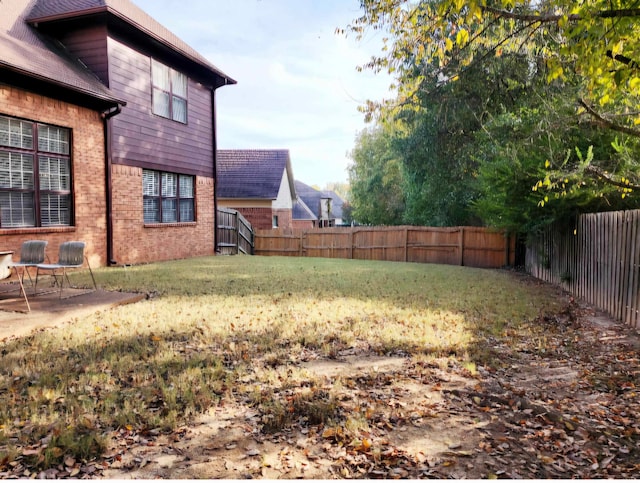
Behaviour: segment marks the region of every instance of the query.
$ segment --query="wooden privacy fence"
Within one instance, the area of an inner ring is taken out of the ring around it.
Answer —
[[[444,228],[405,226],[394,227],[348,227],[322,228],[306,230],[255,230],[254,255],[266,255],[319,257],[449,264],[488,268],[497,268],[513,264],[515,259],[515,242],[502,233],[479,227],[460,227]]]
[[[640,322],[639,312],[640,308],[640,210],[580,215],[572,227],[551,226],[543,233],[528,241],[526,255],[526,268],[532,275],[545,281],[559,285],[593,305],[605,311],[615,318],[633,327],[638,327]]]
[[[216,240],[218,253],[227,255],[232,254],[253,254],[254,240],[254,234],[250,223],[236,210],[224,208],[218,208],[217,213],[216,222],[217,236]]]

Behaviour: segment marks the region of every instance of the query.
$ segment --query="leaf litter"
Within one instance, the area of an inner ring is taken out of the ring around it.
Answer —
[[[554,316],[542,316],[524,326],[506,327],[502,335],[485,336],[483,341],[497,357],[472,369],[455,358],[431,359],[399,352],[380,356],[365,347],[347,347],[330,359],[308,351],[283,363],[305,368],[318,381],[305,387],[283,387],[268,394],[271,399],[253,399],[240,391],[230,391],[203,416],[173,430],[139,429],[127,425],[106,432],[106,449],[99,458],[80,459],[55,453],[56,427],[36,444],[21,445],[19,434],[10,441],[16,453],[9,455],[7,443],[0,447],[0,478],[84,479],[107,478],[376,478],[393,479],[416,478],[537,478],[640,478],[640,365],[638,332],[612,321],[572,299],[566,310]],[[45,454],[57,456],[47,468]],[[26,422],[21,428],[26,434],[32,429]],[[314,374],[314,361],[323,369]]]

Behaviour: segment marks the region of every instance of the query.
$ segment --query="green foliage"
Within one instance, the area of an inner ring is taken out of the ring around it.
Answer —
[[[361,0],[362,13],[345,31],[360,38],[368,28],[388,32],[383,51],[361,69],[385,70],[396,76],[396,99],[367,103],[366,111],[369,118],[402,120],[404,132],[399,150],[406,190],[405,221],[423,224],[475,223],[474,213],[485,223],[518,231],[529,231],[550,221],[585,211],[640,207],[635,191],[640,187],[640,129],[640,59],[636,58],[640,46],[639,7],[626,0],[611,3],[597,0],[583,2],[503,0],[493,4],[471,0]]]
[[[393,127],[386,124],[381,124],[374,128],[362,131],[357,138],[355,147],[351,154],[353,162],[349,169],[352,205],[352,217],[362,224],[385,225],[394,225],[401,224],[405,205],[405,197],[403,191],[403,180],[402,165],[392,145],[395,136]]]

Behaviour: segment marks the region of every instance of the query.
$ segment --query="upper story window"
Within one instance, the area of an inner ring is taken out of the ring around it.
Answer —
[[[194,176],[144,169],[143,174],[143,213],[145,223],[166,223],[189,222],[195,221],[195,203]]]
[[[152,105],[153,113],[166,118],[183,123],[187,124],[187,77],[183,74],[159,62],[152,60],[151,66],[152,76]]]
[[[72,214],[71,179],[71,133],[69,129],[0,115],[0,228],[67,226],[71,224]]]

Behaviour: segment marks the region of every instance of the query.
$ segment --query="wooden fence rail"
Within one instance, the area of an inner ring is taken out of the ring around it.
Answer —
[[[502,233],[479,227],[460,227],[444,228],[405,226],[393,227],[343,227],[302,230],[255,230],[254,255],[266,255],[320,257],[449,264],[488,268],[496,268],[514,264],[515,256],[515,239],[511,239]]]
[[[526,268],[532,275],[545,281],[559,285],[628,325],[638,327],[640,323],[640,210],[580,215],[572,227],[553,226],[527,243]]]
[[[232,254],[253,254],[254,240],[254,234],[250,223],[236,210],[224,208],[218,208],[216,220],[217,238],[217,249],[218,253],[227,255]]]

